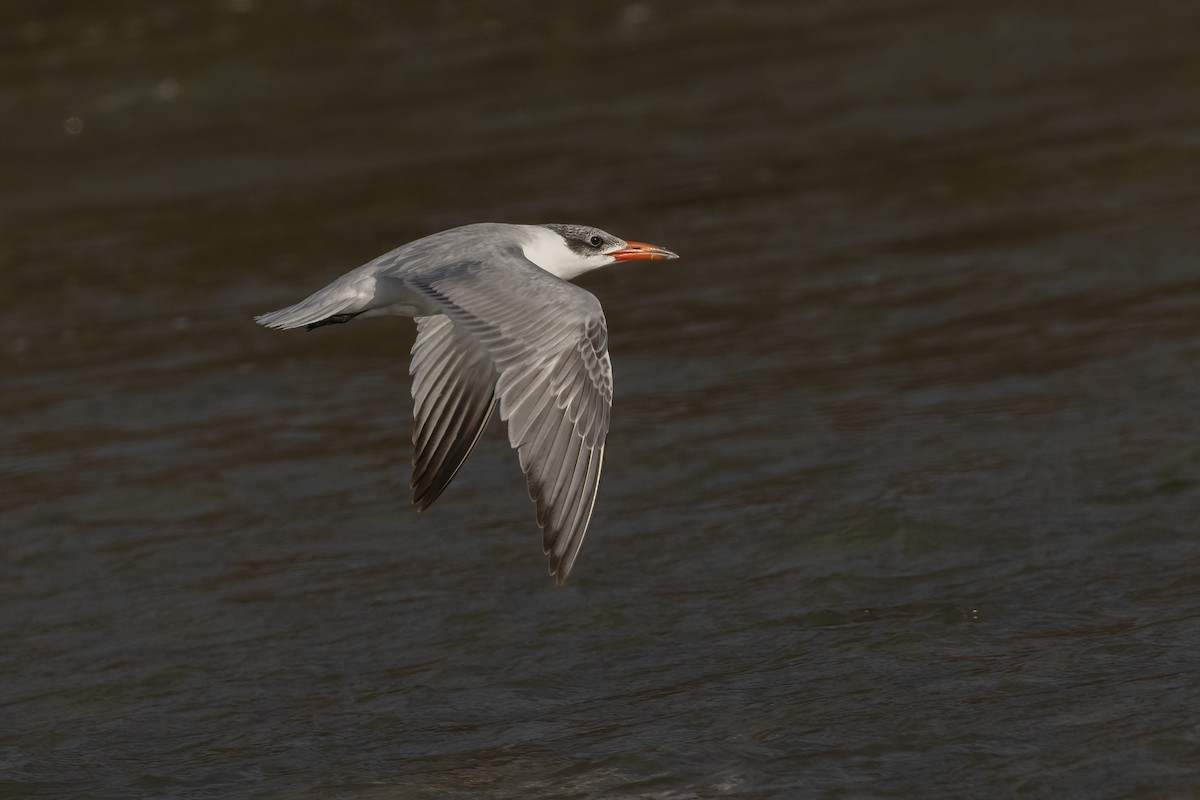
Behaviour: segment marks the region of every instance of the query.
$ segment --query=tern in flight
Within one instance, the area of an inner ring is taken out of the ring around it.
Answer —
[[[362,317],[398,315],[415,318],[417,331],[410,364],[414,410],[413,502],[420,511],[429,507],[446,488],[480,437],[497,401],[527,481],[551,574],[561,586],[573,566],[590,521],[598,487],[610,417],[613,384],[605,318],[597,297],[567,281],[591,270],[619,262],[678,258],[677,254],[657,246],[622,239],[593,227],[569,224],[526,225],[486,223],[453,228],[406,244],[348,273],[295,305],[256,317],[257,323],[274,329],[312,328]]]

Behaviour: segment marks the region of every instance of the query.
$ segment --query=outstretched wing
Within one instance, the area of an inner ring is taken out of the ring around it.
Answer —
[[[413,347],[409,371],[413,377],[414,421],[413,438],[414,448],[412,481],[413,502],[421,512],[429,507],[440,495],[453,478],[480,438],[495,405],[496,371],[490,355],[443,315],[417,317],[418,334]]]
[[[502,418],[508,421],[510,443],[517,449],[544,536],[544,550],[549,557],[549,571],[561,585],[570,571],[584,538],[596,498],[610,418],[613,385],[606,324],[600,304],[593,295],[538,268],[515,252],[482,264],[464,261],[423,274],[402,276],[406,284],[432,302],[452,323],[488,354],[500,375],[496,386]]]

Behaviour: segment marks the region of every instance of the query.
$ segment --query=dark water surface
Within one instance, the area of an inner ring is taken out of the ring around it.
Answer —
[[[1176,798],[1200,796],[1200,8],[1193,2],[867,0],[863,2],[550,4],[518,11],[469,0],[412,10],[381,2],[12,2],[0,19],[0,797]],[[419,517],[408,504],[410,323],[396,318],[282,335],[250,322],[393,246],[434,230],[479,220],[584,222],[677,249],[684,261],[600,271],[581,280],[607,307],[617,391],[606,473],[589,539],[565,589],[548,579],[522,478],[497,424],[439,504]]]

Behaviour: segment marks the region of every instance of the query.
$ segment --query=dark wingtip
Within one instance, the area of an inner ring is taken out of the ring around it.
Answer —
[[[434,480],[438,475],[426,472],[419,477],[415,473],[409,487],[413,490],[413,503],[419,511],[423,511],[430,507],[441,495],[449,485],[449,479],[439,484]]]
[[[562,569],[562,557],[558,558],[551,558],[548,565],[549,574],[554,577],[556,585],[560,587],[564,585],[570,571]]]
[[[422,512],[428,509],[437,498],[437,494],[431,495],[427,492],[413,492],[412,502],[418,512]]]

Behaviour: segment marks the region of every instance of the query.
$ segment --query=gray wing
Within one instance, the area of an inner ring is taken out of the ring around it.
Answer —
[[[595,296],[541,270],[517,254],[506,255],[484,264],[467,262],[455,264],[420,275],[404,275],[405,282],[441,309],[452,322],[488,353],[500,374],[496,387],[502,418],[508,421],[510,442],[517,450],[536,509],[550,571],[560,585],[569,574],[587,530],[596,497],[610,417],[613,384],[604,315]]]
[[[438,315],[417,317],[418,334],[413,347],[409,371],[413,377],[414,421],[413,438],[414,448],[412,481],[413,502],[421,512],[429,507],[440,495],[453,478],[480,438],[495,405],[496,372],[490,356],[446,317]]]

